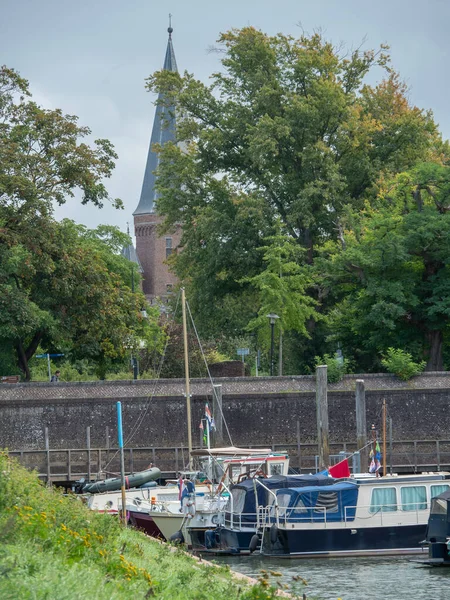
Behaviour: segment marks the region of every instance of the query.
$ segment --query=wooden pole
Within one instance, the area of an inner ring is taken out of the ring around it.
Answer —
[[[46,483],[48,487],[51,483],[51,474],[50,459],[49,440],[49,436],[48,427],[45,427],[44,433],[45,437],[46,460],[47,474],[47,481]]]
[[[327,366],[316,366],[316,401],[317,423],[318,441],[319,469],[329,468],[329,438],[328,415],[327,388]]]
[[[382,461],[383,469],[383,476],[386,476],[387,472],[387,466],[386,453],[387,449],[386,440],[386,428],[387,430],[386,423],[386,399],[383,399],[383,406],[382,404],[383,410],[383,452],[382,456],[383,462]]]
[[[221,446],[223,443],[223,403],[222,388],[222,384],[213,384],[213,411],[214,419],[216,427],[215,438],[215,442],[216,446]]]
[[[86,431],[87,451],[87,464],[88,462],[87,469],[87,474],[88,482],[90,482],[91,478],[91,452],[90,431],[90,426],[87,426]]]
[[[185,385],[187,409],[187,418],[188,440],[189,462],[189,470],[192,470],[192,439],[191,416],[190,388],[189,371],[188,348],[187,328],[186,307],[185,288],[181,288],[182,296],[182,311],[183,329],[184,351],[185,373]]]
[[[299,474],[301,474],[301,446],[300,427],[300,423],[298,419],[296,423],[297,435],[297,448],[298,468]]]
[[[365,388],[364,380],[357,378],[356,383],[355,397],[356,405],[356,425],[357,449],[360,453],[361,470],[365,472],[368,468],[367,432],[366,413]]]

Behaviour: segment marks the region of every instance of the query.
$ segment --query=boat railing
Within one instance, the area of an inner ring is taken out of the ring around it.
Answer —
[[[371,526],[375,525],[380,526],[398,524],[400,513],[406,524],[419,524],[425,522],[428,511],[423,502],[409,503],[407,509],[403,509],[396,504],[389,505],[387,504],[375,509],[373,505],[360,506],[344,506],[339,520],[336,509],[328,509],[324,507],[299,507],[271,505],[258,507],[257,518],[257,525],[258,529],[264,529],[274,524],[285,527],[289,524],[301,524],[313,523],[318,526],[328,527],[330,523],[340,523],[347,527],[354,527],[356,522],[370,522]]]
[[[233,529],[250,528],[256,528],[257,526],[258,518],[257,513],[233,513],[226,511],[224,518],[224,523],[225,527],[229,527]]]

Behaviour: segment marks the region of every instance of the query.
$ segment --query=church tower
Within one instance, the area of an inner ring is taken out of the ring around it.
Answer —
[[[143,271],[143,291],[150,302],[161,301],[165,303],[178,279],[169,270],[165,260],[177,249],[181,236],[181,226],[174,233],[161,236],[157,232],[158,225],[164,220],[156,212],[157,193],[155,187],[155,172],[158,166],[158,155],[153,149],[154,144],[162,145],[169,141],[176,141],[176,119],[174,107],[168,108],[157,104],[154,120],[144,177],[139,203],[133,214],[136,239],[136,252]],[[172,43],[172,34],[173,30],[170,25],[168,29],[169,36],[163,69],[177,72],[177,66]]]

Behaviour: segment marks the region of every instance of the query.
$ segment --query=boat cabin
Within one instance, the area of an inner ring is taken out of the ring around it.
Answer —
[[[450,566],[450,491],[449,489],[431,500],[431,506],[426,535],[426,541],[429,547],[429,559],[425,562],[433,566]]]
[[[234,527],[237,523],[241,526],[255,526],[257,521],[257,513],[259,507],[265,507],[273,505],[277,496],[277,490],[284,490],[291,487],[295,489],[306,487],[316,486],[321,489],[326,486],[327,490],[336,480],[327,476],[326,475],[298,475],[276,476],[268,478],[260,478],[246,479],[230,488],[231,495],[225,509],[225,522]]]
[[[358,485],[353,482],[333,482],[332,485],[322,486],[291,487],[287,489],[277,490],[278,516],[280,521],[287,523],[335,521],[353,521],[355,517],[358,494]]]

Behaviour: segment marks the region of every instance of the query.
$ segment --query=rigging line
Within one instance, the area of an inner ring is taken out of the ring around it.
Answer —
[[[128,445],[134,437],[136,433],[148,411],[150,404],[153,399],[156,392],[157,385],[156,385],[160,378],[160,374],[163,366],[168,345],[169,338],[167,338],[163,352],[157,372],[157,376],[154,381],[155,382],[154,389],[151,394],[147,397],[146,402],[145,408],[143,412],[139,417],[137,421],[134,425],[131,432],[124,442],[124,446]],[[101,471],[105,471],[106,469],[116,457],[119,453],[119,449],[117,449],[111,458],[110,458]],[[178,306],[180,298],[180,293],[179,291],[177,298],[176,306],[174,311],[173,316],[175,316]]]
[[[147,398],[145,408],[139,416],[138,420],[133,427],[131,433],[127,437],[125,443],[127,444],[133,439],[136,434],[138,429],[146,416],[149,409],[157,388],[156,382],[160,381],[160,376],[164,362],[166,354],[169,341],[169,337],[167,337],[163,352],[161,358],[155,381],[154,389],[151,395]],[[173,314],[173,319],[178,307],[180,296],[180,291],[177,298],[175,310]]]
[[[186,300],[186,304],[193,328],[195,332],[197,339],[201,352],[207,371],[209,379],[211,383],[213,394],[216,400],[216,404],[221,414],[223,423],[225,424],[226,430],[230,441],[230,445],[233,446],[232,438],[221,406],[220,405],[212,377],[209,368],[203,349],[197,330],[191,311],[190,307],[188,302]]]

